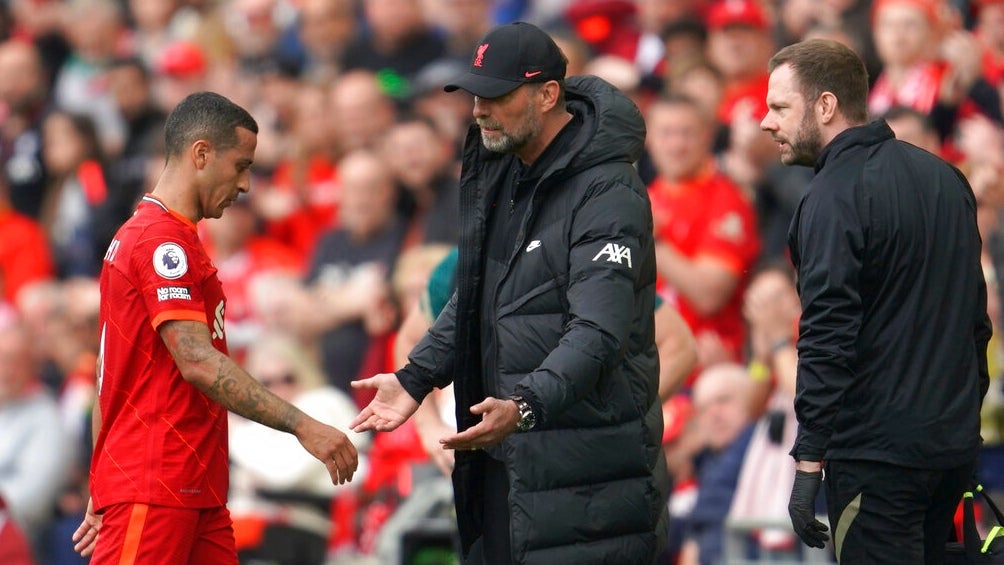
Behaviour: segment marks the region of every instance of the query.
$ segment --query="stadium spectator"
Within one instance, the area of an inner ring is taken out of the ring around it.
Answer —
[[[68,439],[63,428],[55,401],[39,379],[38,367],[32,358],[29,334],[19,321],[7,315],[0,328],[0,428],[4,429],[0,437],[0,495],[6,503],[10,515],[25,533],[40,558],[43,554],[42,535],[53,516],[56,498],[63,486],[69,461]]]
[[[327,121],[319,118],[325,111],[328,101],[329,90],[324,86],[304,84],[291,93],[294,100],[294,114],[285,149],[261,188],[251,196],[251,202],[264,223],[263,230],[277,241],[292,248],[306,261],[314,253],[317,241],[323,232],[337,225],[338,203],[340,196],[340,185],[336,166],[340,153],[334,132]]]
[[[430,24],[424,19],[420,0],[361,0],[366,26],[362,33],[358,34],[346,49],[344,62],[346,70],[362,69],[372,72],[377,79],[383,92],[397,100],[405,100],[409,94],[411,79],[427,64],[445,55],[446,47],[441,36],[437,35]]]
[[[869,93],[868,110],[872,116],[879,116],[894,106],[902,105],[931,115],[943,143],[947,143],[944,156],[949,159],[954,158],[950,142],[959,121],[976,114],[981,114],[1002,123],[1000,95],[981,75],[981,51],[978,41],[970,32],[951,28],[948,18],[950,8],[941,0],[877,0],[873,7],[874,26],[873,30],[874,42],[882,63],[882,69]]]
[[[14,210],[36,220],[40,216],[46,184],[46,169],[41,159],[41,126],[49,101],[48,81],[41,57],[37,49],[32,43],[18,39],[11,39],[0,44],[0,75],[6,77],[0,84],[0,101],[4,108],[0,131],[0,161],[9,191],[9,200]]]
[[[285,62],[282,41],[287,31],[294,23],[296,13],[291,4],[285,0],[232,0],[224,6],[219,6],[224,12],[224,24],[240,69],[245,72],[255,73]]]
[[[113,61],[128,53],[129,31],[125,24],[123,8],[116,0],[73,0],[64,4],[64,33],[72,49],[70,57],[64,61],[56,73],[53,89],[53,100],[56,107],[67,112],[89,116],[95,125],[102,153],[106,155],[115,155],[122,149],[125,139],[125,123],[116,110],[113,98],[109,88],[107,74]]]
[[[57,500],[54,520],[46,532],[45,545],[47,549],[44,561],[56,565],[78,564],[83,560],[73,549],[72,534],[84,516],[89,494],[88,482],[93,438],[91,431],[91,413],[96,391],[95,366],[100,343],[98,320],[100,294],[96,278],[77,277],[53,283],[48,291],[57,302],[41,334],[35,334],[34,340],[42,341],[52,368],[57,371],[59,380],[53,384],[62,425],[68,440],[66,455],[69,462],[66,479]]]
[[[9,305],[15,304],[21,289],[35,282],[46,280],[54,276],[54,267],[51,256],[51,250],[43,228],[37,221],[17,211],[11,204],[6,179],[0,176],[0,306],[5,302]]]
[[[716,115],[719,122],[731,126],[737,112],[745,112],[749,117],[761,118],[766,111],[765,100],[767,84],[766,62],[775,49],[769,16],[758,0],[716,0],[709,6],[706,19],[708,28],[707,57],[722,74],[725,82],[725,90]]]
[[[96,235],[98,241],[110,241],[114,232],[131,214],[136,204],[144,193],[151,189],[150,174],[151,161],[161,164],[159,158],[163,153],[162,131],[166,115],[157,104],[153,90],[153,79],[147,66],[138,58],[131,57],[117,60],[110,69],[108,74],[109,86],[118,112],[126,123],[126,137],[121,151],[113,156],[107,156],[107,172],[108,194],[102,215],[103,219]]]
[[[446,46],[446,56],[463,63],[476,47],[477,41],[493,26],[492,11],[494,2],[490,0],[421,0],[425,19],[444,38]]]
[[[711,153],[714,124],[695,102],[682,97],[671,96],[654,101],[648,111],[648,148],[659,177],[649,186],[657,239],[656,252],[662,295],[679,310],[697,339],[700,366],[707,367],[720,360],[740,361],[745,340],[745,327],[741,314],[741,303],[747,277],[760,248],[753,209],[743,191],[718,169]]]
[[[297,20],[296,34],[302,54],[300,75],[306,82],[316,84],[326,84],[335,80],[344,67],[344,55],[348,45],[357,32],[355,2],[351,0],[305,0],[300,2]]]
[[[39,222],[45,228],[52,251],[58,277],[88,276],[96,277],[100,269],[101,258],[111,239],[99,239],[97,234],[110,235],[101,225],[114,221],[103,216],[109,193],[106,172],[106,164],[94,123],[88,115],[56,111],[48,114],[43,123],[42,134],[42,157],[47,170],[48,183]]]
[[[664,46],[664,63],[659,76],[664,82],[664,87],[673,87],[673,79],[679,75],[682,68],[691,66],[696,62],[705,62],[707,57],[707,26],[703,21],[693,16],[678,19],[666,25],[662,30],[660,35]],[[714,108],[717,108],[717,100],[715,100]]]
[[[393,101],[384,90],[377,75],[367,70],[354,70],[342,74],[332,87],[329,99],[328,113],[329,119],[327,125],[336,136],[335,144],[343,154],[356,149],[376,149],[379,137],[392,126],[395,120],[397,111]]]
[[[129,0],[126,4],[128,21],[130,22],[132,50],[137,59],[147,68],[153,67],[160,52],[179,39],[192,39],[185,36],[182,23],[183,13],[180,9],[182,5],[181,0]]]
[[[1000,91],[1002,80],[1004,80],[1004,4],[995,0],[977,0],[969,4],[975,13],[973,32],[982,47],[982,63],[981,68],[983,76],[996,88]]]
[[[204,49],[196,43],[186,40],[178,40],[158,52],[158,57],[152,67],[154,74],[154,93],[157,104],[164,111],[170,111],[188,94],[202,90],[207,87],[210,66]]]
[[[758,418],[740,471],[739,480],[729,513],[729,518],[743,521],[754,520],[784,524],[788,519],[787,508],[790,490],[782,485],[793,482],[796,465],[787,452],[795,440],[797,425],[794,412],[795,384],[797,361],[795,342],[798,321],[801,311],[792,268],[789,262],[785,259],[764,265],[753,276],[745,296],[743,313],[750,329],[751,359],[748,369],[752,381],[751,414]],[[787,527],[751,530],[751,539],[757,550],[753,554],[762,558],[801,558],[800,545]]]
[[[721,562],[723,554],[725,521],[739,480],[740,470],[753,430],[750,416],[751,380],[744,366],[726,362],[703,369],[693,385],[693,402],[699,433],[705,448],[696,455],[695,472],[698,492],[692,512],[687,517],[687,525],[679,561],[680,565],[712,565]]]
[[[408,228],[403,247],[423,243],[457,244],[459,237],[459,226],[456,220],[459,213],[459,192],[453,150],[450,141],[444,138],[430,121],[417,117],[398,121],[387,133],[381,144],[381,156],[392,172],[400,188],[398,208],[407,220]]]

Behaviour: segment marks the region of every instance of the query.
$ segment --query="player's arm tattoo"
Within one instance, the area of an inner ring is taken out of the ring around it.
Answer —
[[[279,398],[238,367],[234,361],[225,355],[220,355],[218,369],[211,385],[204,392],[222,405],[241,416],[278,430],[293,433],[302,413],[295,407]]]
[[[184,377],[212,399],[229,410],[248,419],[281,431],[293,433],[303,415],[300,410],[273,394],[242,369],[230,358],[213,347],[207,326],[199,322],[171,321],[164,324],[161,331],[164,341],[182,372]]]

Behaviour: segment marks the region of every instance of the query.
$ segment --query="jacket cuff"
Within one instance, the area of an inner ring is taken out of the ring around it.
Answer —
[[[796,444],[789,453],[796,461],[824,461],[825,451],[826,450],[813,448],[796,443]]]
[[[421,368],[410,362],[403,367],[395,372],[399,382],[408,394],[420,404],[433,388],[431,375],[426,374]]]
[[[824,461],[826,450],[824,447],[816,447],[824,444],[824,437],[805,431],[804,427],[800,426],[795,444],[789,453],[796,461]]]

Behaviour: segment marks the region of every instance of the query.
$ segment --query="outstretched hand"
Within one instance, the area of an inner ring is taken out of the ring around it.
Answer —
[[[483,401],[471,407],[471,414],[482,414],[482,421],[464,431],[442,439],[440,442],[445,449],[464,450],[481,449],[492,446],[498,443],[515,430],[520,417],[518,408],[513,400],[488,397]]]
[[[102,524],[102,516],[94,513],[93,508],[93,502],[89,498],[85,515],[81,523],[72,535],[72,541],[75,542],[74,550],[83,557],[88,557],[92,555],[96,545],[98,534]]]
[[[419,405],[403,387],[394,373],[382,373],[370,378],[350,382],[353,389],[377,389],[376,397],[360,413],[349,426],[353,431],[360,432],[373,430],[380,431],[391,431],[398,427],[418,409]]]

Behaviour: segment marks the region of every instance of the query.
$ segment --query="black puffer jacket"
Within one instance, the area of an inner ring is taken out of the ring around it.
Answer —
[[[467,408],[489,396],[523,395],[533,404],[538,423],[531,432],[510,434],[492,454],[504,461],[510,478],[511,541],[517,563],[651,563],[659,545],[666,496],[664,460],[660,444],[662,421],[657,399],[657,356],[653,333],[655,266],[652,219],[647,192],[632,165],[642,151],[645,135],[644,120],[635,106],[611,86],[593,76],[567,79],[567,108],[583,122],[575,139],[539,178],[506,269],[497,288],[481,288],[487,212],[516,157],[489,152],[482,146],[476,126],[468,134],[461,181],[461,241],[457,277],[458,290],[426,337],[413,350],[410,364],[397,373],[402,385],[418,400],[433,387],[455,382],[459,429],[466,429],[478,421]],[[454,474],[459,524],[465,552],[480,533],[481,467],[485,452],[458,452]],[[495,293],[494,348],[486,357],[495,360],[492,383],[481,378],[480,299],[482,291]]]

